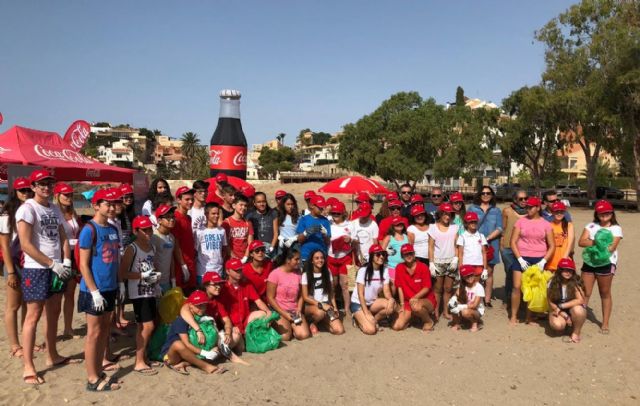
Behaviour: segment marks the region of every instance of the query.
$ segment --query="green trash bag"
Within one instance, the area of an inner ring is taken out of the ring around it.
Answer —
[[[613,235],[609,230],[601,228],[601,229],[597,231],[594,237],[594,245],[584,249],[582,254],[583,260],[585,263],[593,267],[599,267],[609,265],[611,254],[608,248],[613,242]]]
[[[196,321],[198,322],[201,329],[205,337],[205,343],[202,345],[199,344],[197,335],[196,331],[190,328],[188,334],[190,343],[196,347],[196,348],[203,349],[207,351],[211,350],[217,345],[218,335],[217,327],[214,325],[215,321],[208,320],[200,323],[200,316],[195,316]],[[204,358],[199,355],[198,356],[200,359]]]
[[[147,356],[150,360],[157,361],[162,361],[161,351],[164,344],[167,338],[168,332],[169,334],[170,324],[165,324],[163,323],[158,325],[147,346]]]
[[[275,311],[268,317],[264,317],[254,320],[247,325],[245,333],[246,347],[246,352],[257,353],[263,353],[278,348],[282,337],[270,325],[271,322],[279,319],[279,314]]]

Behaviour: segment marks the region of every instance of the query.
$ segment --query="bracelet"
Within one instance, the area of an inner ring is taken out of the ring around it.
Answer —
[[[202,333],[202,330],[201,329],[197,329],[196,331],[195,329],[196,333]]]
[[[7,273],[7,275],[12,276],[10,275],[14,275],[17,273],[15,272],[10,272],[12,273]]]

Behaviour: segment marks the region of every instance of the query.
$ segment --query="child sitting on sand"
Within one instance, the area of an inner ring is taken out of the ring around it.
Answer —
[[[557,269],[549,283],[547,296],[550,310],[549,315],[549,325],[555,331],[562,332],[568,327],[572,327],[572,334],[564,339],[569,343],[579,343],[581,338],[580,334],[582,326],[585,322],[587,313],[585,307],[584,285],[581,278],[576,273],[576,269],[574,261],[568,258],[563,258],[558,263]]]
[[[484,314],[484,302],[485,292],[483,287],[478,281],[476,274],[476,266],[470,265],[463,265],[459,268],[462,281],[456,293],[449,302],[450,311],[453,315],[452,330],[458,330],[463,321],[471,322],[471,327],[470,331],[474,332],[478,331],[478,324]]]

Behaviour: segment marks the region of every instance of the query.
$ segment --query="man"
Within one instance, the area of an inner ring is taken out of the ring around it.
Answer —
[[[194,195],[194,190],[186,186],[183,186],[177,189],[175,196],[178,204],[175,213],[175,224],[171,232],[174,236],[178,244],[179,249],[175,250],[176,254],[174,258],[176,264],[180,264],[182,272],[176,272],[176,281],[177,285],[186,291],[190,291],[196,287],[195,245],[194,236],[191,219],[187,213],[193,207]]]
[[[304,216],[299,219],[296,230],[298,237],[298,241],[301,245],[301,257],[302,261],[308,260],[310,253],[316,250],[321,250],[326,256],[328,253],[328,245],[330,241],[331,233],[331,227],[328,219],[322,215],[323,210],[325,206],[325,200],[322,196],[317,195],[310,197],[309,204],[309,208],[310,214]]]
[[[413,192],[411,187],[408,183],[404,183],[406,184],[401,185],[399,194],[402,205],[401,210],[401,215],[407,218],[409,217],[410,209],[412,202]]]
[[[547,190],[542,194],[543,200],[543,209],[540,214],[546,221],[553,222],[553,215],[550,210],[551,205],[557,201],[559,201],[556,190]],[[569,212],[565,211],[564,217],[568,222],[572,222],[572,218]]]
[[[33,359],[37,325],[44,309],[46,317],[45,332],[46,352],[46,365],[50,367],[78,362],[62,356],[57,352],[56,341],[58,321],[61,309],[61,299],[66,287],[64,282],[53,291],[52,278],[57,278],[63,282],[72,277],[71,264],[71,252],[62,223],[49,199],[52,195],[55,179],[46,170],[34,170],[29,177],[34,197],[25,201],[16,212],[15,218],[19,239],[24,256],[24,265],[21,277],[21,289],[27,309],[22,331],[24,368],[23,379],[26,384],[33,385],[44,384],[44,379],[37,374]]]
[[[208,192],[209,184],[208,182],[202,180],[198,180],[193,183],[194,197],[194,201],[193,206],[189,212],[192,222],[192,227],[193,231],[204,229],[206,227],[207,221],[204,212],[204,208],[206,204]]]
[[[431,202],[426,203],[425,207],[425,211],[433,217],[431,218],[435,218],[435,213],[437,212],[438,208],[443,201],[443,192],[441,187],[435,186],[437,187],[432,188],[430,196]]]

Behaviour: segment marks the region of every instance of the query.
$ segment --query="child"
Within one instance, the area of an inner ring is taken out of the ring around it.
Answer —
[[[189,214],[192,220],[192,229],[195,231],[206,228],[207,220],[205,212],[206,201],[208,193],[209,183],[202,180],[197,180],[193,183],[194,197],[194,203],[188,214]]]
[[[207,373],[225,373],[226,369],[220,368],[197,357],[198,355],[208,360],[214,360],[218,353],[212,349],[208,351],[199,349],[190,343],[188,334],[189,330],[189,325],[180,314],[172,323],[165,342],[161,351],[165,365],[172,370],[183,375],[190,375],[186,367],[193,365]],[[186,301],[188,309],[192,316],[204,316],[209,302],[207,294],[200,290],[195,290]]]
[[[443,311],[443,316],[447,319],[452,319],[448,311],[447,303],[453,292],[453,286],[455,281],[459,279],[457,270],[458,262],[455,245],[459,227],[451,223],[453,208],[449,203],[442,203],[438,208],[436,214],[437,222],[429,226],[429,267],[432,278],[435,278],[436,312],[435,312],[437,319],[440,313],[440,305],[444,302]]]
[[[155,251],[151,241],[153,233],[153,225],[147,216],[138,216],[133,219],[132,228],[136,240],[126,248],[124,255],[120,264],[119,275],[121,281],[127,280],[128,296],[132,302],[137,326],[136,341],[136,356],[134,371],[142,375],[155,375],[159,372],[151,367],[145,356],[147,345],[153,333],[155,326],[154,322],[157,316],[156,299],[159,289],[159,273],[155,271],[153,263]],[[125,282],[119,282],[120,298],[125,298]]]
[[[484,314],[485,309],[484,304],[485,291],[481,284],[477,280],[476,271],[476,267],[471,265],[463,265],[459,268],[462,281],[456,293],[448,303],[454,316],[452,325],[452,329],[457,331],[463,321],[467,321],[471,323],[470,331],[474,332],[478,331],[478,324]]]
[[[174,227],[171,231],[177,241],[179,249],[174,257],[176,262],[180,264],[182,272],[177,274],[177,285],[187,291],[194,289],[196,285],[195,258],[195,245],[193,232],[191,224],[191,219],[187,213],[192,208],[194,199],[194,190],[184,186],[176,189],[176,198],[178,205],[175,212],[175,223]]]
[[[557,269],[549,283],[547,295],[550,310],[549,315],[549,325],[555,331],[560,332],[564,332],[567,326],[572,327],[572,334],[563,341],[569,343],[579,343],[581,339],[581,329],[586,319],[587,312],[585,306],[584,284],[580,277],[576,274],[576,269],[574,261],[569,258],[563,258],[558,262]]]
[[[458,263],[462,265],[469,265],[474,267],[475,276],[481,276],[481,280],[485,280],[488,275],[487,264],[487,241],[485,236],[478,231],[478,215],[474,212],[468,212],[463,217],[465,230],[458,236],[457,241]]]
[[[367,202],[361,202],[358,209],[353,212],[350,231],[356,244],[359,263],[360,267],[369,261],[369,250],[373,245],[377,243],[377,238],[379,233],[379,229],[374,217],[371,215],[372,211],[372,206]]]
[[[243,275],[246,281],[252,285],[262,301],[266,303],[266,282],[268,277],[272,270],[273,265],[272,261],[267,258],[266,253],[266,248],[263,242],[255,239],[249,246],[249,260],[243,267]]]
[[[301,245],[300,250],[300,257],[303,262],[308,260],[310,253],[316,250],[320,250],[326,255],[328,252],[328,248],[331,238],[331,225],[327,218],[322,215],[323,210],[326,205],[325,199],[321,196],[315,195],[308,199],[310,213],[299,219],[296,230],[298,234],[298,241]]]
[[[254,239],[254,231],[251,222],[245,219],[245,215],[247,210],[248,199],[244,195],[237,193],[234,198],[232,207],[234,211],[232,215],[224,220],[222,225],[226,232],[228,240],[228,244],[231,250],[231,258],[241,259],[242,263],[246,263],[248,256],[248,247]]]
[[[349,306],[349,292],[347,271],[347,267],[353,264],[351,225],[347,219],[346,210],[344,203],[336,200],[332,206],[330,214],[332,219],[331,228],[331,242],[329,246],[327,264],[332,276],[333,291],[338,293],[338,285],[340,285],[342,294],[342,302],[344,306],[347,317],[351,317]]]
[[[416,259],[428,266],[429,262],[428,257],[429,238],[428,231],[429,225],[427,221],[427,216],[423,204],[418,204],[411,207],[410,211],[412,222],[407,231],[409,243],[413,245],[416,253]]]
[[[228,248],[225,228],[219,226],[220,208],[218,204],[212,202],[206,204],[204,211],[207,221],[206,228],[196,230],[196,237],[195,235],[197,258],[197,284],[201,285],[205,274],[211,272],[217,272],[222,278],[226,277],[223,266],[225,257],[228,257]]]
[[[616,217],[613,207],[609,201],[602,200],[597,202],[595,206],[593,222],[586,225],[579,241],[579,246],[584,247],[589,247],[593,245],[596,233],[601,229],[609,230],[613,236],[613,243],[607,248],[611,254],[610,259],[610,264],[598,267],[593,267],[584,263],[582,269],[582,276],[585,286],[585,301],[588,306],[589,301],[595,282],[597,281],[602,304],[602,308],[603,318],[600,330],[601,334],[609,334],[609,323],[612,307],[611,289],[613,277],[617,269],[617,265],[618,257],[617,248],[623,236],[622,229],[618,223]]]
[[[557,201],[549,205],[548,209],[551,213],[551,226],[553,233],[555,245],[555,250],[553,256],[547,264],[545,268],[555,273],[558,266],[559,261],[564,258],[571,258],[575,240],[574,226],[572,222],[568,221],[565,215],[567,207],[561,201]]]
[[[389,253],[388,258],[389,274],[392,281],[395,281],[395,269],[398,264],[402,262],[401,247],[409,242],[405,224],[402,217],[397,216],[392,218],[391,222],[391,226],[388,230],[388,234],[382,241],[381,246]]]
[[[175,238],[171,232],[175,225],[175,208],[168,205],[159,205],[155,211],[155,216],[157,220],[157,227],[154,231],[151,241],[155,249],[154,264],[156,271],[160,273],[159,282],[162,294],[172,288],[176,288],[175,267],[175,262],[174,258],[178,249]]]
[[[309,328],[312,335],[318,335],[318,329],[317,324],[321,322],[328,324],[330,333],[336,335],[344,334],[344,328],[337,312],[338,307],[336,303],[332,281],[332,275],[327,266],[327,262],[323,253],[319,250],[311,253],[310,259],[304,266],[304,271],[301,278],[302,298],[305,303],[304,310],[304,314],[310,321]]]

